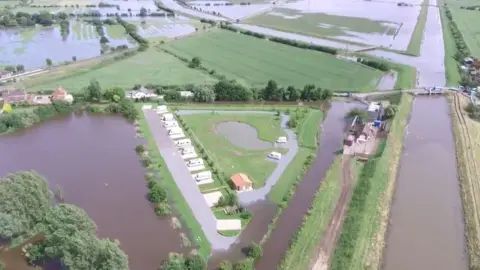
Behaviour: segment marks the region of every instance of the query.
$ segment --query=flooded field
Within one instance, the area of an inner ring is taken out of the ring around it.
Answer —
[[[321,37],[330,37],[350,42],[389,47],[393,49],[403,50],[407,48],[418,18],[421,0],[412,0],[412,6],[406,7],[398,7],[396,3],[380,1],[345,0],[339,1],[324,1],[320,2],[301,0],[283,4],[269,12],[246,20],[245,23],[254,24],[286,31]]]
[[[269,270],[277,269],[277,265],[280,263],[284,253],[288,248],[293,235],[301,224],[305,213],[307,212],[312,202],[312,200],[326,173],[335,158],[335,154],[341,147],[345,125],[345,114],[358,105],[354,103],[333,102],[332,106],[328,112],[327,116],[322,125],[321,142],[317,158],[298,186],[290,204],[284,211],[278,220],[275,228],[269,239],[265,243],[263,251],[263,256],[257,264],[256,269]]]
[[[110,116],[84,116],[74,116],[50,121],[20,132],[0,137],[0,175],[21,170],[34,170],[49,180],[50,187],[54,189],[58,184],[64,191],[65,201],[83,208],[98,226],[99,237],[106,237],[119,240],[121,248],[128,254],[131,270],[142,270],[157,269],[161,261],[167,258],[169,253],[186,251],[180,247],[180,234],[172,229],[169,219],[159,219],[145,197],[147,192],[144,179],[145,170],[141,166],[133,148],[142,141],[135,139],[134,127],[122,118]]]
[[[233,20],[240,19],[251,16],[258,13],[270,9],[275,5],[268,3],[264,3],[245,5],[241,5],[238,3],[231,5],[225,5],[231,2],[223,1],[188,1],[189,5],[210,13],[217,12],[223,16]]]
[[[391,212],[386,248],[384,256],[384,269],[389,270],[418,269],[455,270],[468,269],[465,248],[465,238],[459,187],[457,176],[456,161],[454,143],[448,105],[445,97],[437,98],[418,98],[414,100],[411,118],[406,130],[404,154],[401,159],[396,191]]]

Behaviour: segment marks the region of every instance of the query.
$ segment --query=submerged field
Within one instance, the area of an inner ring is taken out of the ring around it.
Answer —
[[[103,87],[119,86],[125,88],[133,87],[136,84],[146,84],[150,83],[155,84],[170,85],[201,84],[212,83],[217,81],[208,75],[194,69],[190,69],[177,59],[171,55],[151,49],[145,52],[142,52],[126,59],[106,64],[99,63],[92,66],[87,66],[72,70],[64,75],[60,73],[55,76],[48,74],[39,76],[34,79],[27,80],[23,82],[28,91],[49,90],[53,89],[61,85],[68,91],[73,92],[80,92],[93,79],[98,80]]]
[[[199,57],[203,65],[219,74],[224,75],[228,78],[235,79],[254,86],[264,86],[268,80],[272,79],[285,86],[291,85],[301,87],[307,84],[313,84],[317,86],[334,90],[348,90],[357,91],[363,89],[371,89],[375,87],[373,83],[382,73],[353,62],[337,59],[335,56],[310,50],[306,50],[230,32],[220,30],[210,32],[176,41],[165,45],[166,49],[185,58]]]
[[[203,114],[184,115],[182,118],[187,126],[194,134],[216,166],[222,171],[226,173],[228,177],[236,173],[246,173],[252,181],[255,189],[263,186],[267,178],[276,166],[276,162],[266,160],[267,154],[274,150],[273,143],[278,137],[285,134],[280,128],[280,118],[272,114],[246,114],[208,113]],[[244,146],[249,148],[243,148],[238,142],[243,138]],[[245,124],[241,126],[235,126],[240,123]],[[254,131],[258,132],[258,139]],[[253,131],[247,131],[250,127]]]

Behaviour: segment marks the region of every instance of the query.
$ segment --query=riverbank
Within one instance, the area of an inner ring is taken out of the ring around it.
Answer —
[[[399,161],[403,146],[403,136],[413,98],[407,94],[403,94],[399,104],[397,113],[389,128],[389,133],[382,155],[375,158],[370,159],[364,167],[354,190],[344,222],[344,226],[330,264],[331,270],[358,269],[380,269],[383,249],[385,244],[385,238],[388,222],[391,201],[394,191]]]
[[[446,96],[449,102],[453,127],[453,132],[455,139],[458,174],[460,184],[466,232],[467,248],[469,259],[470,269],[480,269],[480,182],[477,180],[480,179],[479,163],[480,151],[480,123],[471,119],[465,109],[469,102],[467,97],[455,94]]]

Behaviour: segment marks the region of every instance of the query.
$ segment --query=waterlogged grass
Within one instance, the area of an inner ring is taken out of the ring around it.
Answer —
[[[131,57],[125,59],[104,64],[101,63],[95,66],[87,66],[64,73],[57,72],[57,76],[52,76],[52,74],[40,75],[31,80],[25,82],[29,91],[46,90],[54,89],[60,85],[70,92],[79,92],[89,84],[90,80],[95,79],[99,81],[102,87],[109,87],[116,86],[129,89],[136,84],[149,84],[147,83],[166,85],[203,84],[210,84],[215,82],[216,80],[198,70],[188,68],[183,62],[168,54],[151,49],[147,51],[139,53]]]
[[[260,140],[273,142],[280,136],[285,134],[280,128],[280,117],[268,114],[223,114],[225,113],[215,114],[202,114],[186,115],[182,117],[186,125],[195,135],[207,153],[214,163],[218,167],[229,176],[238,173],[246,173],[252,181],[254,188],[258,188],[264,185],[266,180],[276,166],[276,163],[266,160],[267,155],[273,150],[273,148],[262,150],[249,150],[238,147],[234,145],[223,135],[217,134],[216,125],[223,122],[241,122],[250,125],[256,129]],[[278,152],[285,152],[285,149],[277,149]]]
[[[172,176],[168,170],[166,165],[158,150],[157,146],[142,112],[141,109],[142,104],[138,104],[137,108],[140,112],[140,119],[137,121],[141,131],[147,142],[147,148],[152,159],[153,164],[160,164],[159,172],[163,179],[162,184],[168,189],[169,202],[173,202],[173,207],[180,216],[182,222],[190,231],[191,236],[190,239],[198,248],[198,252],[206,258],[211,254],[211,247],[194,215],[192,211],[183,197]]]
[[[302,124],[298,129],[298,134],[297,139],[300,146],[315,149],[317,145],[317,141],[319,125],[322,119],[323,115],[320,110],[309,110],[309,111]]]
[[[407,94],[403,94],[396,117],[391,123],[389,135],[384,149],[381,155],[371,159],[366,163],[358,180],[352,196],[338,243],[331,261],[330,269],[335,270],[380,269],[381,259],[388,222],[391,200],[393,196],[398,166],[403,145],[403,137],[408,115],[411,109],[412,97]]]
[[[420,54],[420,50],[423,37],[423,35],[426,23],[429,6],[428,5],[428,1],[424,0],[422,4],[421,10],[420,10],[416,25],[411,39],[407,48],[407,52],[412,55],[419,56]]]
[[[457,50],[453,36],[448,24],[449,21],[445,13],[445,9],[441,8],[440,13],[442,24],[443,35],[445,52],[445,61],[446,81],[448,86],[458,86],[459,80],[460,82],[461,76],[459,70],[459,63],[455,60],[454,56]],[[439,1],[439,5],[443,5],[443,1]],[[458,24],[456,25],[460,28]]]
[[[480,123],[469,118],[467,112],[463,109],[469,104],[469,98],[459,95],[449,95],[448,98],[451,109],[452,122],[456,146],[456,153],[459,179],[461,188],[462,201],[466,227],[467,247],[469,255],[470,269],[480,269],[480,197],[480,172],[478,169],[480,165]]]
[[[264,87],[267,81],[271,79],[275,80],[278,84],[286,86],[290,85],[302,87],[306,84],[313,84],[317,86],[334,90],[342,90],[359,91],[373,88],[372,82],[382,73],[354,62],[338,59],[334,56],[329,54],[297,48],[224,30],[217,30],[179,40],[164,45],[166,49],[180,56],[190,59],[194,57],[200,57],[203,66],[229,78],[254,86]]]
[[[113,39],[121,39],[125,37],[125,30],[123,26],[116,24],[118,25],[109,25],[106,27],[107,33],[107,35]]]

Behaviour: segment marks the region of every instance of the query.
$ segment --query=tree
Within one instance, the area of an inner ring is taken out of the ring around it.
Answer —
[[[24,65],[20,64],[16,66],[16,70],[19,74],[20,73],[25,71]]]
[[[115,96],[117,96],[121,99],[123,99],[125,96],[125,90],[119,87],[112,87],[107,89],[106,89],[103,95],[103,98],[110,101],[118,102],[118,100],[115,100]]]
[[[13,73],[17,70],[16,69],[14,66],[7,66],[3,69],[6,71],[8,71]]]
[[[170,253],[169,256],[168,260],[163,261],[161,266],[160,269],[167,270],[185,270],[185,260],[182,254],[174,253]]]
[[[384,114],[386,119],[393,118],[398,110],[398,109],[397,105],[393,104],[390,105],[386,108],[385,109]]]
[[[90,83],[85,89],[84,93],[84,97],[86,101],[94,102],[98,102],[101,101],[102,94],[101,92],[102,90],[100,85],[98,81],[94,79],[93,78],[90,82]]]
[[[297,101],[300,97],[300,91],[294,87],[293,86],[289,86],[286,90],[285,92],[284,99],[290,101]]]
[[[164,202],[160,202],[162,203],[158,203],[155,208],[155,212],[157,216],[167,216],[171,214],[171,209],[168,203]]]
[[[185,265],[187,270],[204,270],[207,268],[205,259],[199,255],[197,254],[196,254],[189,257],[185,260]]]
[[[278,88],[278,87],[277,83],[273,80],[269,80],[266,87],[263,90],[263,99],[265,100],[276,101],[280,101],[282,100],[284,95],[284,91],[283,88]]]
[[[248,257],[249,257],[255,260],[259,259],[262,255],[263,253],[262,249],[260,245],[253,242],[252,243],[248,248],[248,252],[247,253]]]
[[[326,101],[331,100],[333,96],[333,92],[331,90],[327,89],[323,89],[322,94],[321,92],[320,100]]]
[[[231,262],[230,262],[226,260],[225,260],[221,262],[219,268],[219,270],[232,270],[232,266]]]
[[[72,61],[75,62],[77,61],[77,57],[76,56],[72,56]]]
[[[353,118],[357,117],[358,120],[363,123],[368,119],[368,115],[367,111],[361,109],[355,108],[353,109],[347,113],[346,117],[349,118],[353,119]]]
[[[215,93],[212,87],[203,85],[205,86],[194,87],[193,90],[193,91],[194,97],[193,95],[193,100],[199,102],[214,102],[215,100]]]
[[[154,185],[150,190],[148,195],[148,199],[153,203],[158,203],[163,202],[166,200],[167,196],[167,194],[164,188],[157,184],[158,185]]]
[[[235,263],[233,266],[233,270],[253,270],[253,262],[251,260],[247,259],[240,261]]]
[[[109,43],[109,39],[105,36],[101,36],[100,41],[101,44],[104,44]]]
[[[53,66],[51,65],[53,64],[51,59],[47,58],[46,61],[46,65],[49,67]]]
[[[143,7],[141,7],[139,15],[141,16],[139,17],[143,17],[147,16],[147,10]]]
[[[181,100],[182,98],[180,92],[175,90],[170,90],[165,93],[164,100],[168,102],[176,102]]]
[[[216,100],[221,101],[248,101],[253,98],[253,94],[252,90],[238,83],[234,80],[224,80],[226,79],[220,81],[215,84],[213,89],[215,93]]]
[[[19,235],[26,231],[26,228],[24,224],[22,224],[21,220],[18,219],[11,215],[6,213],[0,212],[0,239],[10,239]]]
[[[201,61],[199,57],[193,57],[188,66],[191,68],[197,68],[201,66]]]
[[[121,99],[119,103],[119,112],[126,118],[131,121],[133,121],[137,119],[138,117],[138,112],[133,101],[134,100],[126,99]],[[114,98],[115,100],[115,95]]]
[[[306,84],[308,85],[305,85],[302,91],[300,96],[301,100],[308,101],[314,100],[313,99],[313,97],[315,89],[315,85],[310,84]]]

